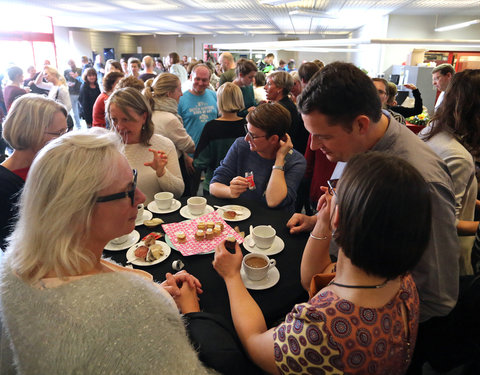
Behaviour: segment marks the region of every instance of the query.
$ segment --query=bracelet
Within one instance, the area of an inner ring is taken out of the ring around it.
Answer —
[[[311,233],[310,232],[309,236],[314,239],[317,240],[327,240],[331,238],[331,237],[327,235],[322,237],[318,237],[314,235]]]
[[[273,169],[277,169],[283,171],[284,171],[284,166],[273,165],[272,167],[272,171]]]

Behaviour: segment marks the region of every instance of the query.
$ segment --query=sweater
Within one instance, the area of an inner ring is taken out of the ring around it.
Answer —
[[[8,259],[4,259],[0,271],[0,319],[2,327],[0,342],[0,373],[5,374],[206,374],[210,373],[200,362],[186,335],[185,328],[180,316],[154,284],[136,275],[125,272],[103,273],[82,278],[51,289],[35,289],[14,275],[8,263]]]
[[[243,117],[245,118],[248,114],[248,108],[252,107],[253,106],[257,106],[257,103],[255,99],[255,93],[254,95],[253,85],[247,85],[249,86],[244,86],[240,87],[243,97],[245,108],[241,111],[238,112],[238,116]]]
[[[170,139],[175,145],[178,157],[182,156],[182,152],[190,153],[194,151],[195,145],[193,141],[180,121],[175,114],[169,112],[153,110],[152,121],[154,125],[154,133],[159,134]]]
[[[145,205],[154,200],[154,195],[159,192],[164,191],[172,192],[176,198],[180,197],[184,190],[184,184],[181,173],[177,155],[173,142],[169,139],[155,133],[149,141],[150,146],[146,146],[142,143],[125,145],[125,154],[132,169],[137,169],[138,173],[137,187],[146,195]],[[157,177],[156,171],[149,166],[145,166],[144,163],[149,162],[153,160],[153,153],[148,149],[160,150],[166,153],[168,161],[165,174],[161,177]]]
[[[0,165],[0,248],[5,249],[5,238],[11,233],[14,224],[16,220],[14,219],[17,212],[17,203],[22,189],[24,185],[25,181],[16,174],[8,169]]]
[[[79,98],[79,102],[81,106],[81,117],[85,120],[87,124],[91,125],[93,120],[92,118],[93,108],[97,98],[101,94],[99,86],[97,85],[93,88],[90,87],[89,83],[83,83],[81,87]]]

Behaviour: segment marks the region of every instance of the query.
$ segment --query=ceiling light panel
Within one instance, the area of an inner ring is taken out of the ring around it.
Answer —
[[[479,0],[444,0],[440,1],[436,0],[418,0],[409,5],[409,7],[416,8],[465,8],[474,7],[479,8]]]
[[[111,2],[128,9],[142,11],[168,10],[172,10],[180,8],[180,6],[172,2],[152,0],[114,0]]]
[[[212,20],[212,18],[203,16],[193,16],[195,15],[182,16],[178,15],[180,16],[167,16],[166,18],[176,22],[182,22],[186,21],[191,22],[211,22]]]
[[[113,6],[96,2],[77,2],[73,3],[69,2],[70,3],[55,3],[54,6],[60,9],[63,9],[72,12],[97,13],[119,11],[118,7]]]

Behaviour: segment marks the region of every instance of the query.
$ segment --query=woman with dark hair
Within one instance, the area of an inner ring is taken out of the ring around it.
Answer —
[[[79,101],[81,108],[80,112],[81,116],[86,122],[88,128],[92,127],[93,118],[92,114],[94,105],[96,100],[100,94],[100,89],[97,80],[97,71],[93,68],[88,68],[83,72],[82,78],[84,82],[80,88]]]
[[[92,125],[100,127],[106,127],[105,108],[105,103],[106,101],[114,90],[117,84],[125,75],[120,71],[111,71],[104,76],[103,81],[103,87],[104,91],[98,96],[93,106],[92,119]]]
[[[232,82],[241,88],[245,107],[246,108],[237,114],[241,117],[246,117],[248,113],[252,111],[256,107],[257,103],[255,99],[254,91],[252,83],[258,70],[256,66],[253,61],[243,58],[242,58],[237,61],[236,70],[236,79]]]
[[[25,89],[21,87],[23,83],[23,70],[16,66],[14,66],[7,69],[7,72],[10,82],[11,83],[4,88],[4,98],[6,107],[8,112],[14,100],[23,95],[31,91],[28,87]]]
[[[304,157],[293,148],[290,137],[287,133],[290,125],[290,116],[288,111],[278,103],[265,103],[257,107],[247,115],[247,122],[245,126],[246,136],[236,139],[218,168],[214,172],[210,185],[210,193],[216,197],[233,199],[239,197],[256,200],[271,208],[278,207],[284,208],[293,212],[297,189],[301,179],[304,175],[306,163]],[[246,174],[252,174],[247,178]],[[255,188],[253,190],[252,181]]]
[[[419,135],[435,152],[446,163],[452,177],[456,202],[456,215],[458,220],[457,229],[460,235],[465,235],[460,238],[462,254],[460,264],[460,274],[472,274],[471,251],[474,239],[472,236],[477,232],[478,222],[473,222],[477,192],[477,181],[475,175],[475,167],[472,155],[476,156],[480,155],[480,70],[468,69],[454,75],[445,93],[442,105],[436,110],[431,122]]]
[[[262,312],[243,284],[240,274],[242,253],[238,244],[234,255],[227,251],[223,242],[217,246],[213,265],[225,282],[228,291],[232,316],[236,330],[246,350],[254,362],[269,373],[285,374],[289,373],[404,374],[409,364],[416,340],[419,316],[419,300],[413,279],[408,272],[418,263],[429,241],[431,222],[431,205],[428,185],[416,169],[402,159],[377,152],[356,155],[349,160],[336,191],[334,186],[321,189],[326,193],[320,198],[316,223],[304,250],[301,267],[302,285],[311,292],[309,302],[295,305],[282,324],[267,330]],[[331,263],[329,247],[332,237],[340,247],[336,264]]]

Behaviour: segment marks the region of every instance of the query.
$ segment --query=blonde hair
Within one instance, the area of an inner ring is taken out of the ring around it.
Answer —
[[[51,74],[55,76],[59,81],[61,85],[63,85],[67,86],[67,83],[64,77],[59,73],[57,69],[52,66],[49,65],[44,67],[44,70],[46,70]]]
[[[218,108],[221,113],[235,113],[240,111],[244,109],[245,107],[243,96],[241,89],[236,85],[231,82],[227,82],[220,86],[217,92],[217,104]]]
[[[139,115],[147,114],[145,122],[142,127],[140,137],[140,142],[149,147],[149,141],[153,134],[154,130],[154,126],[152,120],[152,112],[151,107],[146,98],[137,90],[131,87],[127,87],[121,89],[115,90],[106,102],[106,112],[109,122],[113,125],[113,122],[110,115],[110,107],[112,103],[119,107],[127,117],[130,117],[127,112],[127,108],[130,108]],[[115,126],[111,126],[113,130],[115,130]]]
[[[12,105],[3,125],[3,136],[14,150],[25,150],[30,149],[35,150],[39,149],[42,145],[45,130],[52,124],[55,113],[61,112],[67,118],[67,112],[64,106],[56,101],[37,94],[26,94],[15,100]]]
[[[179,78],[175,75],[170,73],[162,73],[153,80],[147,80],[145,83],[145,89],[143,90],[143,94],[149,102],[152,108],[154,107],[154,99],[168,96],[168,94],[174,92],[177,88],[180,82]]]
[[[99,192],[112,184],[117,172],[114,167],[123,150],[120,135],[101,128],[93,128],[63,135],[47,144],[39,153],[31,166],[20,201],[19,218],[14,231],[9,238],[9,243],[6,253],[13,270],[25,281],[33,283],[44,277],[49,272],[53,270],[58,277],[81,274],[91,269],[95,263],[95,256],[84,247],[85,239],[89,236],[92,216]]]

